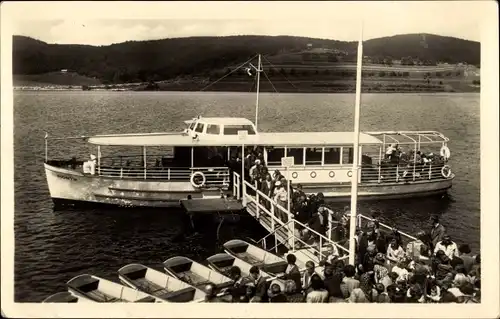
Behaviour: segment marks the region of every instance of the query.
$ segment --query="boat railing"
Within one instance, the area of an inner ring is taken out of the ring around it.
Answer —
[[[451,170],[446,163],[440,163],[436,164],[428,163],[429,164],[405,165],[375,165],[363,164],[361,172],[361,182],[375,182],[379,183],[392,182],[403,182],[416,181],[448,179],[451,175]]]
[[[114,177],[122,179],[154,179],[179,181],[180,180],[189,181],[193,173],[197,172],[201,172],[205,178],[205,183],[211,185],[218,184],[223,185],[229,184],[230,173],[228,168],[220,167],[211,167],[175,168],[160,168],[156,167],[134,168],[121,167],[117,168],[103,167],[96,167],[97,175],[104,177]]]

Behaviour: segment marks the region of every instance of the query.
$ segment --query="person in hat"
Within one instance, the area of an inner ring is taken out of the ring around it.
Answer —
[[[446,230],[444,226],[440,224],[438,215],[434,215],[433,217],[432,215],[431,222],[432,226],[430,232],[430,238],[432,246],[431,249],[433,251],[437,244],[437,243],[441,241],[446,232]]]

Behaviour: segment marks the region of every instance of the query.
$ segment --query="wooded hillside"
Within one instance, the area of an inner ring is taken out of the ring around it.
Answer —
[[[13,47],[13,65],[14,75],[29,75],[55,72],[65,69],[98,80],[103,83],[120,83],[168,80],[179,76],[202,75],[222,75],[232,66],[242,62],[259,53],[266,55],[269,60],[278,67],[283,64],[309,64],[314,62],[307,59],[308,53],[319,49],[326,53],[317,53],[316,56],[324,56],[327,63],[338,64],[354,62],[356,58],[357,42],[350,42],[287,36],[245,36],[176,38],[151,41],[132,41],[106,46],[68,45],[50,44],[23,36],[14,36]],[[364,43],[364,55],[370,57],[373,63],[387,63],[397,59],[403,64],[420,62],[432,66],[437,62],[444,62],[452,64],[464,62],[469,64],[480,65],[480,43],[455,38],[426,34],[410,34],[369,40]]]

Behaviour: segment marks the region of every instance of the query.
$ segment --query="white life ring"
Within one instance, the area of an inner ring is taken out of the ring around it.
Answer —
[[[440,155],[446,159],[449,159],[450,157],[450,152],[449,148],[445,145],[443,145],[440,150]]]
[[[447,165],[446,165],[442,167],[441,172],[442,176],[446,178],[449,178],[451,175],[451,170],[449,166]]]
[[[194,188],[199,188],[205,185],[206,179],[205,175],[202,172],[198,171],[199,172],[194,172],[191,176],[190,181]],[[195,178],[198,176],[202,177],[201,178],[201,183],[197,184],[195,181]]]

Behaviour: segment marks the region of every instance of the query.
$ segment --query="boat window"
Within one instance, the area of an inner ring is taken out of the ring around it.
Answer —
[[[196,122],[194,121],[190,124],[189,129],[192,130],[193,130],[196,124]]]
[[[294,165],[303,165],[303,159],[304,149],[302,148],[287,148],[287,156],[290,157],[294,157]]]
[[[254,135],[256,134],[254,129],[253,129],[252,125],[224,125],[224,135],[237,135],[239,130],[244,130],[248,131],[248,135]]]
[[[306,148],[306,165],[321,165],[322,161],[322,148]]]
[[[340,164],[340,148],[338,147],[334,147],[336,148],[325,148],[324,151],[324,164]]]
[[[205,123],[198,123],[196,128],[195,130],[196,132],[201,133],[203,132],[204,124]]]
[[[281,165],[281,158],[285,156],[285,152],[284,148],[273,148],[271,149],[267,149],[267,164],[270,165]]]
[[[353,148],[351,147],[343,147],[343,153],[342,160],[342,164],[352,164],[353,162]]]
[[[211,124],[207,124],[206,134],[212,134],[219,135],[220,133],[220,126],[218,125]]]

